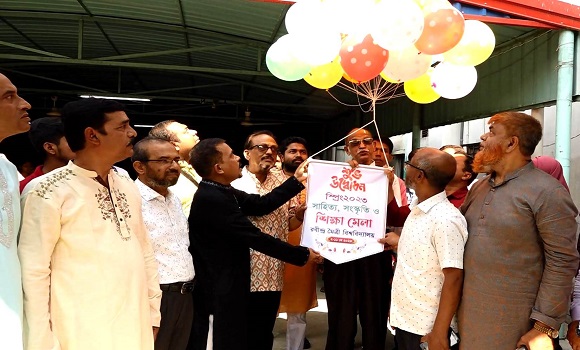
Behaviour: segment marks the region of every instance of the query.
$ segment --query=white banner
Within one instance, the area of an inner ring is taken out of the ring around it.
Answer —
[[[382,168],[371,166],[360,166],[354,169],[346,163],[312,160],[308,166],[307,197],[307,207],[303,224],[301,245],[308,247],[320,252],[323,257],[337,264],[355,260],[381,252],[384,248],[377,240],[384,237],[386,225],[386,205],[388,185],[388,181]]]

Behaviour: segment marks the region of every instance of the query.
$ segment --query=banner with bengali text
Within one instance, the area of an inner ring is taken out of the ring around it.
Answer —
[[[361,165],[354,169],[347,163],[313,160],[308,165],[307,196],[307,207],[303,223],[301,245],[308,247],[320,252],[323,257],[337,264],[355,260],[381,252],[384,248],[377,240],[384,237],[386,225],[386,205],[388,185],[388,181],[383,169],[378,167]]]

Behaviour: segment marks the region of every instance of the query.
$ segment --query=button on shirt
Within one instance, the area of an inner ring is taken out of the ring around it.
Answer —
[[[446,197],[444,191],[417,204],[417,198],[410,204],[411,212],[404,225],[398,247],[398,259],[392,287],[391,324],[396,327],[415,334],[424,335],[431,331],[437,314],[444,278],[442,268],[463,268],[463,254],[468,235],[466,221],[461,213]]]
[[[187,218],[183,213],[181,203],[178,197],[169,188],[169,193],[166,198],[137,179],[136,183],[142,198],[142,211],[145,224],[150,236],[156,259],[159,265],[159,284],[167,284],[177,282],[185,282],[193,280],[195,274],[192,257],[188,250],[190,242]]]

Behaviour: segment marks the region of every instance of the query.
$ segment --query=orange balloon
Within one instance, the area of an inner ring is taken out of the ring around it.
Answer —
[[[415,43],[415,47],[422,52],[431,55],[441,54],[449,50],[458,44],[462,37],[465,29],[465,21],[462,14],[458,10],[451,6],[443,7],[428,7],[424,9],[425,19],[424,29],[420,37]]]

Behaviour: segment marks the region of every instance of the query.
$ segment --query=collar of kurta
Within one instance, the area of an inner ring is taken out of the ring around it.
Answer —
[[[528,161],[530,162],[526,165],[520,168],[515,170],[507,175],[502,183],[496,185],[495,182],[495,172],[490,175],[488,181],[491,187],[493,188],[501,186],[518,177],[527,172],[531,171],[536,168],[535,167],[532,161]]]
[[[447,199],[447,197],[445,191],[443,191],[433,196],[419,203],[418,204],[418,199],[416,196],[413,200],[409,207],[412,211],[415,207],[425,213],[428,213],[430,209],[434,207],[434,206]]]
[[[71,159],[67,165],[68,168],[78,174],[88,177],[93,178],[97,178],[98,176],[97,172],[92,170],[86,169],[76,165],[72,160]],[[112,166],[108,174],[112,173],[110,172],[113,171],[117,171]]]

